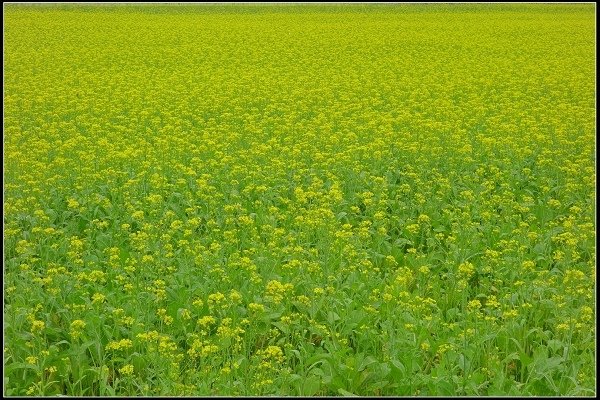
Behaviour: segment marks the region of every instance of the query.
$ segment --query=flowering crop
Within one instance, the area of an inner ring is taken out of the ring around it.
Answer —
[[[4,91],[4,376],[6,395],[138,396],[229,395],[426,395],[595,396],[595,7],[587,4],[218,5],[10,5],[5,6]]]

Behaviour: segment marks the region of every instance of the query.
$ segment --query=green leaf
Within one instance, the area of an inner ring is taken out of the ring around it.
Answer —
[[[314,396],[319,390],[321,386],[321,379],[316,376],[310,376],[305,379],[302,390],[302,395],[305,396]]]
[[[455,395],[455,392],[453,384],[445,380],[438,380],[434,382],[436,383],[429,384],[429,386],[433,394],[446,396],[450,396]]]
[[[327,319],[328,323],[332,324],[341,319],[339,315],[336,313],[332,311],[328,311],[327,315]]]
[[[38,366],[22,362],[17,362],[15,363],[11,363],[11,364],[4,367],[4,372],[5,376],[11,373],[16,370],[26,369],[30,369],[36,371],[38,370]]]
[[[305,364],[310,366],[319,362],[323,362],[323,361],[331,359],[331,354],[325,353],[320,353],[308,358],[305,362]]]
[[[527,367],[533,360],[533,358],[529,356],[524,352],[520,351],[519,354],[519,359],[523,367]]]
[[[548,340],[547,345],[553,352],[557,352],[560,348],[561,349],[565,347],[565,345],[562,341],[555,339],[550,339],[552,340]]]
[[[466,358],[464,354],[459,354],[458,357],[458,361],[459,366],[462,371],[466,371],[470,369],[471,363],[467,357]]]
[[[370,356],[367,356],[367,357],[361,360],[357,368],[357,371],[362,371],[370,365],[374,364],[372,363],[377,363],[377,361],[374,357]]]
[[[359,396],[355,394],[345,390],[341,388],[339,390],[338,388],[338,393],[346,397],[359,397]]]
[[[272,322],[272,325],[276,327],[282,332],[286,335],[290,332],[290,330],[289,325],[279,322]]]
[[[402,362],[396,359],[391,359],[393,360],[390,360],[391,371],[391,375],[390,375],[393,379],[397,381],[400,380],[406,376],[406,368]]]
[[[400,247],[408,245],[412,245],[413,243],[412,241],[405,238],[399,238],[394,241],[394,244],[396,247]]]
[[[390,382],[386,380],[382,381],[376,382],[368,386],[368,392],[375,392],[382,389],[387,386]]]

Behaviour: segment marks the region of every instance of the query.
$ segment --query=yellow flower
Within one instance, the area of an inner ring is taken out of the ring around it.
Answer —
[[[68,199],[68,207],[71,209],[77,209],[80,205],[77,200],[76,200],[72,198],[70,199]]]
[[[230,300],[233,304],[238,304],[242,299],[242,297],[240,293],[234,289],[233,288],[230,292],[229,296]]]
[[[189,310],[184,308],[185,309],[181,309],[181,316],[184,320],[188,320],[191,319],[191,314]]]
[[[194,306],[199,308],[203,306],[204,304],[203,300],[199,298],[195,300],[192,302],[192,306],[193,304]]]
[[[77,330],[79,331],[85,328],[86,324],[84,321],[80,320],[74,320],[71,324],[71,329],[73,330]]]
[[[248,309],[253,312],[264,312],[265,308],[263,304],[253,303],[249,303],[248,305]]]
[[[481,302],[478,300],[477,299],[470,301],[467,305],[467,310],[471,311],[475,311],[479,310],[482,306]]]
[[[221,368],[220,373],[223,375],[227,375],[231,373],[231,368],[227,366],[223,366],[225,367]]]
[[[45,324],[43,321],[39,320],[33,320],[32,323],[31,332],[34,333],[40,332],[45,328]]]
[[[277,304],[281,302],[287,292],[293,290],[293,285],[289,283],[283,284],[276,280],[272,280],[267,283],[265,293],[273,302]]]
[[[561,331],[565,331],[569,330],[569,325],[565,323],[561,323],[556,326],[557,330]]]
[[[465,262],[461,264],[460,264],[458,268],[459,273],[469,278],[474,275],[475,271],[475,269],[474,265],[469,262]]]
[[[209,308],[216,306],[225,301],[225,295],[219,292],[211,294],[208,297],[208,304]]]
[[[213,325],[216,323],[216,319],[214,317],[210,316],[205,316],[199,319],[198,318],[197,324],[203,327],[208,327],[209,325]]]
[[[105,295],[104,295],[100,293],[95,293],[92,297],[92,302],[93,304],[100,303],[104,302],[106,298]]]
[[[133,345],[132,341],[129,339],[123,339],[119,341],[112,341],[107,344],[106,349],[107,350],[118,350],[131,348]]]
[[[428,224],[430,221],[430,217],[424,214],[422,214],[418,216],[418,222],[421,224]]]
[[[119,369],[119,371],[120,373],[127,376],[132,374],[134,370],[134,366],[130,364],[128,364]]]
[[[280,347],[271,345],[272,346],[269,346],[265,349],[259,351],[258,353],[262,356],[263,360],[273,360],[280,363],[284,361],[285,357],[283,351]]]

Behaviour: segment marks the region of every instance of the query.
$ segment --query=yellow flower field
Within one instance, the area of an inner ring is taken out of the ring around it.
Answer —
[[[4,5],[4,395],[139,396],[277,395],[454,396],[592,396],[596,395],[595,48],[595,5],[589,4],[177,5]]]

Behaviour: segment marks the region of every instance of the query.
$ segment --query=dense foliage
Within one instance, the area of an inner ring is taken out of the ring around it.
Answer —
[[[4,357],[5,395],[350,395],[595,395],[595,5],[423,5],[158,6],[14,5],[4,6]]]

